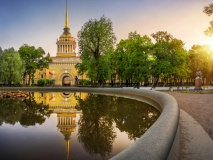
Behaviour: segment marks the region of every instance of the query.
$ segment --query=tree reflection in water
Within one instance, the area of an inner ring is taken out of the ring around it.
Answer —
[[[97,95],[89,94],[85,100],[79,99],[79,104],[76,109],[82,110],[82,115],[78,123],[79,127],[78,132],[78,139],[80,143],[82,143],[84,148],[89,154],[94,155],[98,155],[98,153],[101,157],[105,157],[111,153],[113,143],[116,136],[113,126],[113,120],[111,116],[111,112],[113,107],[111,99],[112,97]]]
[[[123,98],[119,97],[118,96],[115,100],[115,109],[113,113],[113,118],[115,122],[117,127],[121,132],[125,131],[128,135],[129,139],[133,139],[136,140],[136,138],[140,138],[146,131],[156,120],[159,116],[160,112],[155,108],[146,103],[130,99]]]
[[[38,104],[35,101],[33,97],[29,97],[29,98],[23,100],[21,99],[0,99],[0,105],[1,103],[0,112],[0,125],[2,125],[4,123],[10,124],[14,125],[15,123],[20,122],[21,125],[25,127],[29,126],[33,126],[37,124],[41,124],[40,125],[44,123],[46,119],[46,117],[49,117],[51,113],[52,112],[48,110],[49,106],[48,105]]]
[[[135,140],[145,133],[146,130],[155,122],[158,117],[160,113],[157,109],[143,102],[138,101],[130,99],[119,97],[107,96],[103,95],[89,94],[85,100],[79,99],[79,102],[76,108],[79,110],[82,110],[82,115],[78,123],[79,128],[78,131],[78,140],[83,146],[86,151],[93,155],[100,155],[102,158],[111,153],[112,147],[116,134],[114,131],[113,122],[116,126],[121,132],[126,132],[131,140]]]

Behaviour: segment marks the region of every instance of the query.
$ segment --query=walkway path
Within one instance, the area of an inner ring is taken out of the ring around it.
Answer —
[[[213,94],[193,94],[177,92],[166,92],[171,95],[176,99],[181,110],[180,111],[180,159],[183,160],[200,160],[205,159],[203,160],[213,159]]]

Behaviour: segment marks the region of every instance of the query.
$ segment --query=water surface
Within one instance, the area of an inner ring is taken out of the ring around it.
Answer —
[[[0,153],[1,159],[8,160],[27,160],[40,159],[38,160],[49,159],[53,160],[80,159],[108,159],[119,153],[137,140],[140,136],[144,134],[149,127],[154,123],[160,114],[158,110],[147,104],[139,101],[119,97],[82,93],[64,93],[60,92],[56,93],[42,93],[37,92],[31,93],[31,97],[24,100],[0,99]]]

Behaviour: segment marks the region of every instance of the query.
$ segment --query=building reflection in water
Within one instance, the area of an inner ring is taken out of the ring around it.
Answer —
[[[76,115],[77,113],[81,113],[81,111],[79,111],[74,107],[77,105],[78,101],[77,99],[79,98],[84,99],[87,95],[87,93],[82,93],[74,92],[76,93],[64,92],[57,92],[49,93],[35,92],[34,95],[35,100],[39,103],[42,103],[46,105],[49,105],[49,110],[53,111],[51,112],[57,114],[57,127],[58,129],[64,136],[66,147],[66,158],[67,160],[69,159],[70,145],[70,140],[71,134],[75,131],[76,125]]]

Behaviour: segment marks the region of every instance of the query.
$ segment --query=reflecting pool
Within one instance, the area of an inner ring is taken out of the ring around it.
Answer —
[[[108,159],[114,156],[136,141],[140,136],[144,134],[149,127],[154,123],[159,116],[160,112],[153,107],[145,103],[138,101],[120,97],[101,95],[96,94],[59,92],[48,93],[32,92],[29,98],[25,99],[0,99],[0,159],[9,160],[44,160],[88,159],[86,160],[93,159]]]

